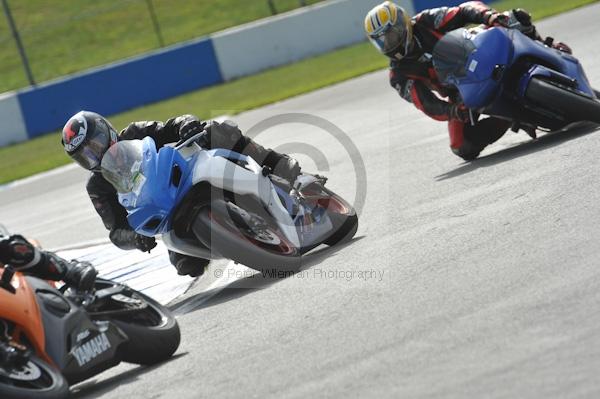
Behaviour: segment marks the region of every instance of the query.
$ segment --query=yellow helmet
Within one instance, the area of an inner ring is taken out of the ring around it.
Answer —
[[[409,16],[403,8],[389,1],[386,1],[375,7],[366,15],[365,22],[365,31],[371,42],[380,52],[391,58],[401,59],[410,51],[413,41],[413,37],[412,24]]]

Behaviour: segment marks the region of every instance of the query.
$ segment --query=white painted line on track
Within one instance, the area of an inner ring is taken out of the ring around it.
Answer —
[[[111,243],[108,238],[103,238],[99,239],[91,240],[75,244],[71,244],[71,245],[54,248],[51,249],[52,252],[65,251],[70,251],[80,249],[84,249],[90,247],[102,245]]]
[[[166,249],[162,241],[157,241],[157,245],[152,254],[142,253],[138,251],[125,251],[116,247],[105,239],[89,241],[66,247],[54,249],[58,255],[67,259],[78,259],[84,261],[89,261],[98,269],[100,277],[123,283],[152,297],[163,304],[168,304],[182,295],[190,288],[196,279],[191,277],[178,275],[169,260]],[[232,283],[246,276],[252,270],[243,265],[231,261],[220,271],[221,276],[200,293],[200,297],[196,300],[176,308],[175,314],[183,314],[189,312],[216,295]]]
[[[74,163],[70,163],[70,164],[58,167],[45,172],[43,172],[21,179],[2,185],[0,185],[0,191],[31,183],[56,175],[75,169],[80,167]]]
[[[59,251],[58,255],[67,259],[77,259],[90,262],[97,268],[100,277],[123,283],[152,297],[163,304],[167,304],[185,293],[194,282],[195,278],[178,275],[175,268],[171,265],[166,248],[162,242],[158,240],[157,245],[150,255],[136,250],[128,251],[121,250],[110,243],[104,243],[88,246],[79,245],[75,248]]]

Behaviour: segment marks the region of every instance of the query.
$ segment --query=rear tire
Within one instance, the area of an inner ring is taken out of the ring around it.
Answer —
[[[526,98],[543,107],[549,110],[555,111],[566,118],[568,122],[588,121],[600,123],[600,101],[582,95],[559,86],[555,83],[537,78],[533,78],[530,82],[525,94]]]
[[[29,399],[33,398],[46,399],[61,399],[69,397],[69,388],[65,379],[59,371],[36,356],[31,356],[29,362],[28,370],[31,372],[40,372],[39,378],[30,380],[17,379],[7,376],[0,371],[0,398],[5,399]],[[0,370],[3,370],[1,366]]]

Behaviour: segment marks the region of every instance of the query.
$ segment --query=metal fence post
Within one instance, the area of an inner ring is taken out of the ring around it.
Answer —
[[[273,0],[267,0],[272,16],[273,15],[277,14],[277,10],[276,8]]]
[[[34,86],[36,84],[33,76],[25,50],[23,45],[18,31],[11,13],[7,0],[2,0],[2,3],[4,11],[17,46],[23,65],[25,71],[30,85]]]
[[[164,42],[160,28],[160,26],[157,19],[152,1],[153,0],[146,0],[147,5],[148,9],[153,25],[158,42],[160,47],[164,47],[165,46]]]

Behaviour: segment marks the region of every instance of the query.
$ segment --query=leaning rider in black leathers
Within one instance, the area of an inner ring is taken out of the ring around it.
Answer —
[[[81,111],[70,118],[63,129],[62,142],[68,155],[83,167],[92,172],[87,184],[87,191],[96,210],[101,217],[106,228],[110,231],[109,238],[120,249],[137,249],[147,252],[156,246],[155,239],[136,233],[128,223],[126,210],[119,204],[116,189],[101,175],[100,168],[102,157],[111,145],[120,140],[142,139],[149,136],[154,139],[157,149],[167,144],[191,137],[202,132],[202,146],[206,148],[224,148],[248,155],[263,166],[267,166],[277,175],[293,183],[300,173],[300,167],[294,159],[288,156],[260,146],[250,138],[243,135],[235,123],[228,121],[221,123],[213,122],[208,124],[191,115],[184,115],[168,120],[164,123],[156,121],[142,121],[132,123],[118,134],[107,119],[93,112]],[[200,276],[210,261],[169,251],[170,260],[180,275]]]
[[[68,261],[49,251],[43,251],[39,249],[21,235],[12,235],[8,236],[0,236],[0,262],[4,265],[11,265],[15,270],[44,279],[57,281],[62,280],[68,285],[77,289],[86,291],[93,287],[97,274],[97,272],[93,266],[86,262]]]

